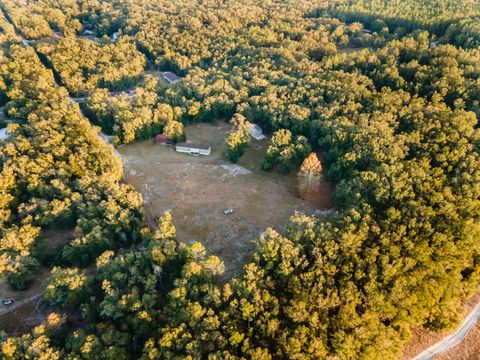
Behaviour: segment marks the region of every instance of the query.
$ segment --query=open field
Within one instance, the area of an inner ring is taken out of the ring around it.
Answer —
[[[265,150],[268,144],[268,139],[260,141],[252,140],[252,145],[239,164],[233,165],[226,161],[223,152],[223,140],[231,125],[221,121],[214,124],[203,123],[186,127],[187,139],[193,143],[208,144],[212,146],[212,155],[196,157],[176,152],[171,146],[154,145],[148,141],[117,147],[124,163],[125,181],[133,185],[144,196],[145,210],[151,223],[166,211],[171,210],[177,228],[179,240],[189,243],[200,241],[210,253],[219,256],[225,263],[227,277],[237,274],[254,249],[254,241],[263,230],[270,225],[280,231],[295,210],[311,215],[317,209],[329,208],[332,190],[327,184],[323,184],[324,196],[316,202],[304,201],[295,196],[295,176],[282,176],[276,173],[265,173],[260,168]],[[222,214],[225,208],[233,208],[235,213],[228,215]]]

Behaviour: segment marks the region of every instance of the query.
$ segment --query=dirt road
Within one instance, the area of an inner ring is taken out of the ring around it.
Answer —
[[[476,306],[465,319],[461,325],[456,332],[452,334],[447,336],[440,341],[435,344],[412,359],[413,360],[427,360],[432,359],[436,356],[441,354],[445,352],[459,344],[468,334],[473,328],[480,319],[480,303],[476,305]]]
[[[28,298],[18,301],[17,301],[11,305],[7,306],[0,305],[0,316],[8,313],[27,303],[35,300],[39,298],[44,294],[42,293],[38,293]]]

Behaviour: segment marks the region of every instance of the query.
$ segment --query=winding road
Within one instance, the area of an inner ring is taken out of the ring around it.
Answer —
[[[465,319],[456,332],[443,338],[443,339],[421,353],[411,360],[427,360],[432,359],[436,356],[446,352],[460,343],[468,334],[473,328],[480,319],[480,302],[469,314]]]

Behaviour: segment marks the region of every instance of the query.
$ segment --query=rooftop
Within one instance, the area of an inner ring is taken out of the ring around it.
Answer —
[[[0,129],[0,141],[6,140],[10,135],[8,134],[7,129],[8,128],[4,128]]]
[[[175,83],[180,81],[181,79],[179,76],[171,72],[167,72],[162,72],[163,77],[170,83]]]
[[[179,143],[175,146],[180,147],[191,148],[207,150],[211,148],[211,146],[209,145],[204,145],[198,144],[188,143],[182,142],[184,143]]]

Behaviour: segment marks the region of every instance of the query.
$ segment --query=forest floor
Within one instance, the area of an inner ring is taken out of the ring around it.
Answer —
[[[225,279],[238,274],[242,267],[249,258],[255,246],[254,242],[262,231],[269,226],[281,231],[295,210],[307,214],[313,214],[316,209],[326,209],[330,207],[333,190],[328,184],[322,183],[323,196],[317,197],[312,201],[301,200],[295,195],[296,180],[295,175],[282,176],[275,172],[267,173],[260,169],[269,139],[258,141],[253,139],[250,148],[238,164],[232,164],[227,161],[224,154],[224,139],[231,126],[221,120],[216,123],[202,123],[186,127],[187,140],[193,143],[207,144],[212,146],[212,155],[196,157],[176,152],[172,146],[153,145],[150,140],[117,147],[124,164],[125,181],[133,186],[143,194],[145,211],[151,225],[155,225],[155,220],[167,210],[171,211],[179,239],[187,243],[201,242],[210,254],[219,256],[225,263]],[[228,208],[234,209],[234,214],[224,215],[223,211]]]
[[[439,360],[476,359],[476,357],[480,352],[480,323],[479,322],[460,344],[441,355],[434,357],[435,360]],[[436,331],[424,329],[419,329],[414,332],[413,339],[408,343],[404,351],[403,360],[408,360],[413,358],[420,353],[440,341],[449,334],[454,332],[456,330],[446,331]],[[465,315],[469,314],[480,301],[480,292],[471,297],[464,305]]]

